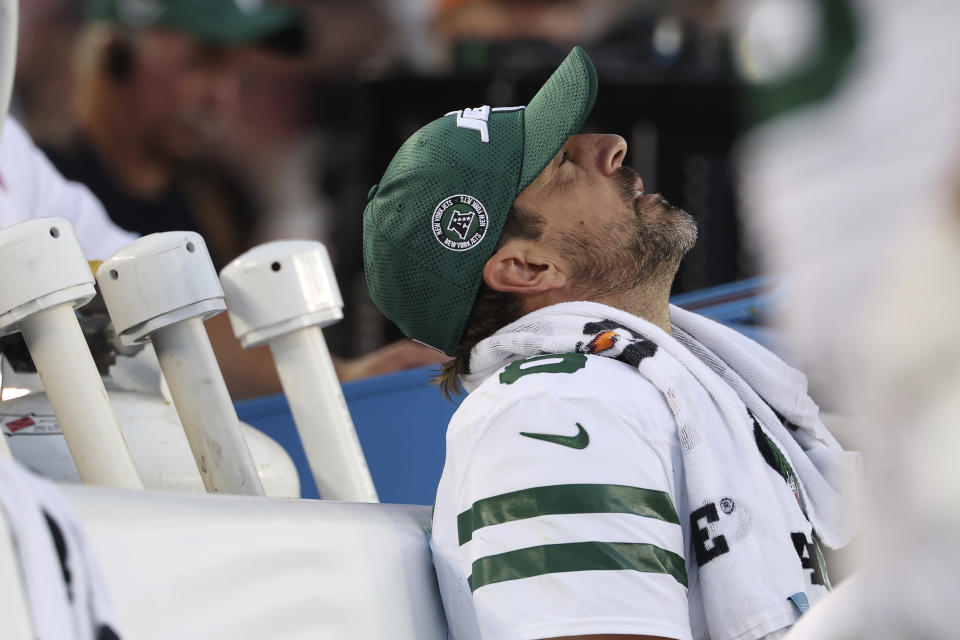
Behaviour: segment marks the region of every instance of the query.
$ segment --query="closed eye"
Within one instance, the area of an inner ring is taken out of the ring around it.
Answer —
[[[560,154],[557,164],[558,168],[560,166],[566,162],[568,156],[568,152],[567,150],[563,150]]]

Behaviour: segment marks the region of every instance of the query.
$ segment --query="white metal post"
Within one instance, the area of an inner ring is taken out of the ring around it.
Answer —
[[[268,342],[313,475],[321,495],[325,499],[376,502],[378,497],[323,335],[320,327],[312,326],[276,336]]]
[[[85,483],[133,488],[142,488],[142,484],[113,413],[104,385],[84,339],[72,304],[65,303],[30,316],[21,321],[21,330],[80,475]]]
[[[321,329],[341,319],[343,303],[326,250],[321,243],[309,241],[277,241],[258,246],[239,257],[222,270],[221,279],[227,299],[233,330],[245,348],[265,343],[269,344],[315,481],[322,497],[329,500],[378,502],[377,493],[328,351]]]
[[[202,321],[224,309],[223,293],[203,238],[194,232],[167,232],[145,236],[129,244],[99,266],[97,278],[104,300],[120,338],[126,345],[152,341],[199,471],[208,492],[254,495],[264,495],[264,491]]]
[[[21,329],[79,473],[84,482],[142,490],[142,484],[111,407],[102,381],[79,326],[74,309],[88,302],[94,295],[93,278],[71,224],[62,218],[39,218],[12,225],[0,231],[0,272],[4,273],[4,285],[0,290],[0,331],[5,334]]]
[[[208,492],[224,491],[237,494],[264,495],[256,468],[239,425],[238,419],[206,332],[200,317],[193,317],[154,331],[150,336],[173,400]],[[256,479],[256,484],[250,485],[250,478]]]

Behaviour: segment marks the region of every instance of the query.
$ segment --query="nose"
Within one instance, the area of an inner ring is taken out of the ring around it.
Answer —
[[[585,156],[592,157],[596,164],[596,168],[605,175],[612,175],[622,164],[627,151],[627,143],[623,137],[613,134],[581,134],[571,138],[570,141],[580,148],[577,150]]]
[[[600,136],[598,157],[599,167],[604,174],[609,175],[613,174],[616,170],[622,166],[627,150],[627,144],[624,138],[618,135],[612,134],[605,134]]]

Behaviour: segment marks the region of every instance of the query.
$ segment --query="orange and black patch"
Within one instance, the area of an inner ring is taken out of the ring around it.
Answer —
[[[596,335],[586,346],[587,352],[591,354],[597,354],[610,349],[615,345],[617,338],[615,331],[607,330]]]

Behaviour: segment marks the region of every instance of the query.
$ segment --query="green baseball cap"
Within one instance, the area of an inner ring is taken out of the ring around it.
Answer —
[[[525,107],[492,108],[488,106],[453,111],[421,128],[405,141],[390,163],[380,182],[370,190],[363,220],[364,274],[373,300],[383,314],[411,338],[452,355],[460,341],[481,284],[483,267],[493,253],[514,199],[545,169],[571,135],[579,132],[592,108],[597,94],[597,76],[591,60],[582,49],[576,46]]]
[[[203,42],[216,45],[236,45],[256,42],[288,33],[297,38],[302,37],[302,27],[299,14],[289,8],[267,4],[260,0],[90,0],[87,7],[87,18],[92,21],[96,20],[111,21],[133,29],[160,27],[166,27],[183,31]]]

